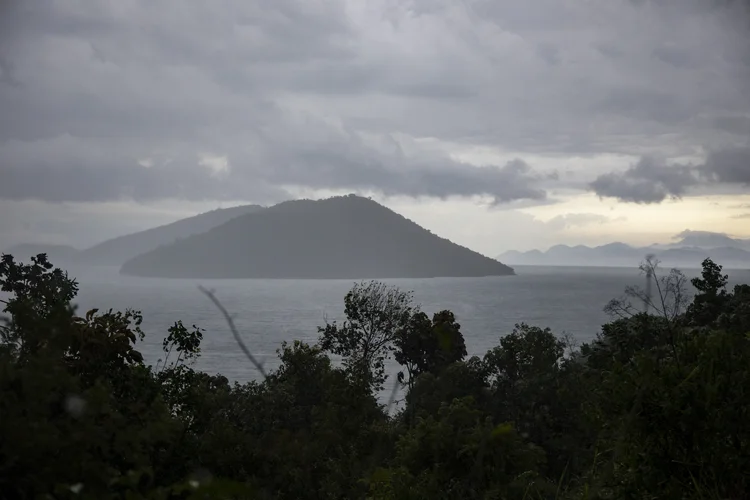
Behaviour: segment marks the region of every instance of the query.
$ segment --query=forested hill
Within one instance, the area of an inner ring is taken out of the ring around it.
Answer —
[[[178,239],[205,232],[236,217],[261,210],[264,208],[255,204],[222,209],[218,209],[147,230],[110,239],[80,252],[77,256],[79,261],[86,264],[109,265],[119,266],[128,260],[141,254],[173,242]]]
[[[134,258],[123,265],[121,272],[130,275],[160,277],[203,278],[267,278],[334,279],[452,277],[470,277],[514,274],[513,269],[499,262],[442,238],[370,199],[351,195],[315,201],[303,200],[284,202],[259,212],[239,217],[208,231],[159,248]]]

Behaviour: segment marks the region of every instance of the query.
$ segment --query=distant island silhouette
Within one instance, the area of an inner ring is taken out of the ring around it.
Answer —
[[[513,269],[497,261],[440,237],[370,199],[353,195],[319,200],[298,200],[284,202],[257,212],[237,217],[204,233],[185,238],[140,255],[124,263],[121,269],[121,274],[148,277],[191,278],[344,279],[470,277],[514,275]]]
[[[79,252],[76,256],[76,260],[84,264],[95,265],[107,265],[120,266],[125,262],[143,253],[171,243],[178,239],[205,232],[236,217],[259,211],[265,208],[257,205],[246,205],[222,209],[217,209],[161,226],[111,239]]]
[[[3,253],[10,254],[20,259],[25,260],[44,252],[50,260],[68,265],[72,264],[120,267],[125,262],[141,254],[173,242],[178,239],[205,232],[236,217],[265,209],[260,205],[244,205],[222,209],[217,209],[153,228],[113,238],[82,250],[65,245],[40,243],[23,243],[2,249]]]
[[[644,247],[635,247],[619,242],[615,242],[595,247],[556,245],[546,251],[534,250],[525,252],[511,251],[500,254],[497,258],[511,265],[596,266],[623,266],[630,267],[641,260],[647,255],[655,255],[665,266],[686,267],[695,267],[697,262],[702,262],[705,257],[720,261],[730,268],[744,268],[750,266],[750,240],[736,239],[721,233],[687,230],[675,236],[675,242],[667,244],[655,244]]]

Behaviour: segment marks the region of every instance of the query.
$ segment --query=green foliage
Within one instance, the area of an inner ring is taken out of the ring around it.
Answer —
[[[725,295],[725,288],[728,281],[728,275],[722,275],[722,267],[709,259],[705,259],[702,264],[702,269],[701,278],[695,278],[690,281],[693,286],[699,292],[698,296],[704,296],[715,297],[721,295]],[[698,302],[703,301],[699,299]]]
[[[733,291],[727,298],[723,305],[723,309],[717,318],[714,324],[714,328],[740,335],[750,332],[750,285],[736,285]]]
[[[443,404],[449,403],[455,399],[470,396],[479,407],[486,407],[493,394],[487,383],[487,370],[485,365],[479,357],[474,356],[468,360],[453,363],[437,374],[427,372],[419,377],[407,394],[407,411],[404,416],[412,418],[417,415],[425,416],[435,414]]]
[[[422,373],[428,373],[439,374],[452,364],[462,360],[467,354],[465,342],[460,330],[460,325],[456,321],[452,312],[445,310],[435,314],[431,323],[424,312],[415,312],[412,316],[407,328],[400,330],[394,341],[396,351],[394,356],[396,361],[407,369],[409,386],[412,387],[415,379]],[[403,381],[403,373],[399,378]]]
[[[543,471],[554,477],[564,472],[569,466],[587,458],[587,446],[591,438],[586,434],[580,408],[584,398],[578,389],[581,378],[575,365],[564,357],[570,346],[568,342],[555,336],[550,330],[519,324],[510,335],[500,338],[500,344],[485,355],[484,365],[492,395],[489,411],[497,418],[515,423],[517,429],[547,452],[548,458]]]
[[[67,300],[73,297],[76,290],[75,282],[58,270],[53,270],[41,254],[30,266],[16,265],[10,257],[4,257],[0,277],[4,289],[14,294],[7,302],[5,312],[10,314],[7,340],[0,361],[0,440],[3,444],[0,462],[0,490],[14,498],[31,498],[58,490],[63,485],[84,484],[87,494],[101,498],[108,498],[110,484],[121,471],[139,470],[159,463],[164,446],[175,430],[142,362],[142,358],[131,346],[139,335],[140,316],[135,313],[109,313],[99,316],[93,310],[83,318],[75,317]]]
[[[168,329],[168,334],[162,343],[162,348],[165,355],[163,362],[164,367],[168,366],[168,360],[173,350],[177,352],[178,356],[176,361],[171,365],[173,366],[193,361],[200,355],[200,346],[203,336],[203,330],[193,325],[192,330],[188,330],[181,321],[177,321],[173,326]]]
[[[4,255],[0,267],[0,285],[8,297],[3,312],[8,316],[0,332],[0,490],[2,498],[105,499],[191,499],[196,498],[313,499],[455,499],[743,498],[750,489],[746,466],[750,457],[750,285],[740,285],[728,292],[721,267],[707,259],[701,277],[691,281],[697,292],[691,304],[685,304],[684,276],[676,270],[658,277],[657,262],[647,261],[642,267],[656,282],[655,297],[634,288],[606,308],[619,317],[604,326],[594,340],[578,348],[549,330],[521,323],[483,356],[469,357],[459,323],[450,311],[440,311],[431,318],[412,305],[412,295],[377,282],[356,284],[345,298],[346,322],[325,325],[318,344],[284,343],[278,351],[281,366],[258,381],[241,385],[194,369],[204,331],[178,321],[168,329],[163,343],[164,357],[156,367],[146,366],[135,344],[143,338],[140,312],[91,311],[79,318],[71,304],[77,292],[76,282],[39,255],[25,266]],[[392,357],[406,370],[404,407],[391,415],[377,400],[386,378],[385,362]],[[644,299],[649,312],[639,312],[627,299]],[[341,357],[341,366],[329,359],[328,352]],[[214,295],[208,296],[230,318]]]
[[[390,357],[395,348],[395,342],[411,324],[413,313],[418,310],[412,304],[412,294],[376,281],[357,283],[345,296],[345,309],[346,321],[340,326],[334,322],[318,329],[321,336],[319,343],[323,349],[341,357],[350,374],[362,380],[376,390],[381,389],[387,377],[385,373],[385,363]]]
[[[70,306],[70,301],[77,294],[78,286],[75,280],[69,279],[67,273],[54,268],[43,253],[31,259],[33,263],[25,265],[15,262],[12,255],[2,255],[0,262],[0,291],[10,293],[11,297],[4,305],[3,313],[9,315],[4,326],[0,326],[0,339],[5,349],[9,349],[22,362],[43,346],[57,330],[68,323],[73,314],[73,310]]]
[[[536,476],[535,472],[539,463],[543,461],[543,452],[533,445],[524,442],[510,423],[493,423],[492,419],[474,406],[472,398],[454,399],[450,404],[442,404],[436,415],[418,419],[414,426],[398,439],[395,459],[390,468],[377,470],[370,479],[372,497],[381,499],[434,498],[521,498],[529,486],[528,478]]]
[[[629,362],[635,354],[644,350],[662,350],[670,342],[670,331],[668,323],[662,317],[641,313],[631,317],[618,319],[610,323],[603,325],[601,332],[597,334],[595,341],[581,346],[580,352],[586,358],[587,366],[600,370],[610,369],[613,363],[625,364]]]
[[[726,301],[728,297],[726,287],[728,276],[722,274],[722,268],[707,258],[703,263],[703,269],[700,277],[695,278],[690,282],[697,291],[695,298],[688,311],[687,318],[691,323],[697,326],[706,326],[715,321],[722,310],[722,306]]]
[[[565,342],[556,338],[549,329],[543,329],[525,324],[517,325],[512,333],[500,339],[500,345],[490,350],[485,356],[485,363],[496,385],[510,387],[529,378],[550,373],[558,368],[562,360],[566,346]]]
[[[677,498],[696,483],[708,489],[721,491],[724,498],[736,498],[750,486],[746,473],[747,448],[750,443],[750,428],[747,423],[750,375],[746,364],[750,356],[750,339],[721,331],[709,335],[697,334],[691,335],[680,343],[681,364],[672,359],[660,357],[649,351],[638,353],[629,364],[617,366],[604,377],[598,389],[599,405],[610,427],[614,461],[618,466],[616,474],[605,480],[625,495],[640,491],[648,491],[662,498]]]

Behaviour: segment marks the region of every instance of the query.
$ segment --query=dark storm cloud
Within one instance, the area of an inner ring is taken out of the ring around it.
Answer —
[[[407,155],[399,142],[394,139],[369,143],[356,133],[343,131],[320,122],[316,123],[314,135],[308,130],[309,122],[290,119],[276,122],[276,126],[293,134],[300,133],[299,139],[283,144],[283,136],[274,130],[244,137],[246,143],[243,147],[231,146],[240,143],[232,136],[227,141],[226,168],[212,169],[210,163],[211,154],[200,157],[182,153],[182,147],[155,157],[107,156],[108,147],[97,149],[89,143],[70,137],[59,139],[46,149],[15,141],[0,148],[8,162],[0,166],[0,177],[7,181],[0,186],[0,198],[21,200],[34,199],[56,202],[69,201],[109,201],[129,198],[139,201],[150,201],[164,198],[232,200],[249,198],[255,200],[277,200],[289,197],[284,190],[274,186],[290,186],[324,189],[373,190],[389,195],[430,196],[437,197],[488,195],[497,203],[519,200],[545,200],[546,192],[542,186],[549,182],[550,176],[537,173],[519,158],[501,166],[490,165],[478,167],[455,161],[440,153],[425,151]],[[52,156],[58,158],[53,163],[45,159]],[[78,150],[88,151],[84,159]]]
[[[11,87],[16,87],[20,86],[20,82],[15,78],[12,64],[0,56],[0,85],[5,85]]]
[[[286,145],[274,144],[272,137],[278,136],[272,133],[259,141],[265,151],[263,163],[274,165],[262,173],[271,184],[290,184],[322,189],[355,189],[376,190],[388,195],[431,196],[442,198],[457,196],[488,195],[498,203],[520,200],[543,200],[547,197],[543,185],[549,180],[523,161],[518,159],[499,165],[474,166],[451,159],[440,153],[424,150],[407,154],[404,150],[419,147],[412,144],[403,144],[392,137],[371,142],[356,133],[319,124],[315,135],[310,134]]]
[[[719,150],[710,152],[705,163],[700,169],[701,173],[711,181],[729,184],[738,184],[750,186],[750,147]]]
[[[691,166],[677,165],[667,165],[650,158],[642,158],[639,162],[632,166],[624,172],[604,174],[598,177],[590,184],[590,188],[601,197],[609,197],[618,199],[622,201],[643,204],[659,203],[668,198],[679,198],[686,194],[687,189],[696,185],[698,181]]]
[[[475,96],[475,92],[459,84],[451,83],[432,82],[434,83],[416,84],[395,84],[389,87],[389,91],[397,95],[408,97],[432,99],[466,99]]]
[[[284,199],[289,195],[269,182],[323,189],[375,190],[387,195],[430,196],[442,198],[457,196],[488,195],[498,203],[519,200],[544,200],[547,192],[535,186],[538,179],[528,165],[519,160],[500,167],[476,167],[458,164],[445,164],[445,168],[436,170],[411,166],[408,170],[396,170],[381,164],[341,165],[343,159],[327,155],[316,158],[312,155],[306,159],[304,172],[288,177],[285,167],[267,171],[267,180],[260,174],[252,180],[240,174],[214,175],[205,167],[183,163],[166,166],[143,167],[139,165],[121,166],[109,165],[107,169],[64,165],[27,167],[17,170],[0,167],[0,198],[15,200],[39,200],[53,202],[98,202],[128,199],[139,201],[152,201],[167,198],[191,200]],[[327,162],[311,164],[319,160]]]
[[[536,50],[539,57],[549,64],[552,65],[558,65],[561,61],[561,57],[559,48],[551,44],[547,43],[543,43],[538,45]]]
[[[669,45],[662,45],[654,49],[654,56],[660,60],[677,68],[688,69],[696,67],[696,62],[690,52],[681,47]]]
[[[668,198],[680,198],[687,194],[691,188],[722,187],[735,188],[739,186],[750,186],[750,147],[739,147],[713,150],[708,153],[704,162],[695,165],[675,164],[671,165],[656,161],[652,158],[643,158],[624,172],[612,172],[598,176],[588,187],[601,197],[612,197],[626,202],[643,203],[659,203]]]
[[[624,51],[615,44],[610,42],[596,42],[592,45],[598,52],[607,58],[615,60],[620,58],[624,55]]]
[[[717,128],[741,136],[750,137],[750,116],[720,116],[715,118],[714,122]]]
[[[351,31],[342,2],[294,0],[281,0],[265,3],[225,1],[209,4],[191,1],[165,0],[160,2],[126,1],[36,3],[11,0],[14,8],[6,12],[6,31],[26,39],[52,36],[67,40],[84,40],[97,48],[102,59],[117,63],[152,62],[168,62],[173,65],[188,65],[230,62],[225,56],[241,56],[243,62],[298,62],[316,58],[335,58],[348,51],[339,41]],[[127,46],[116,46],[122,42],[128,42]]]
[[[595,106],[606,112],[625,117],[645,121],[654,121],[664,124],[673,124],[685,121],[692,117],[695,111],[690,103],[666,89],[631,88],[611,89],[604,98]]]
[[[148,202],[171,198],[195,201],[210,200],[231,200],[249,198],[256,200],[276,200],[290,197],[283,189],[260,182],[238,185],[218,175],[212,175],[208,169],[196,164],[179,163],[167,166],[144,167],[137,164],[126,165],[109,163],[106,169],[96,167],[76,165],[37,165],[15,170],[0,165],[0,199],[17,200],[36,200],[50,202],[103,202],[125,200]]]
[[[557,180],[520,161],[474,166],[416,143],[421,138],[513,151],[514,155],[628,153],[645,150],[690,151],[697,145],[715,149],[742,140],[743,118],[750,115],[745,83],[750,66],[739,30],[726,29],[729,10],[709,11],[692,2],[655,6],[652,13],[625,0],[597,3],[540,0],[533,5],[522,2],[423,0],[408,2],[360,2],[341,0],[277,0],[270,2],[167,0],[92,1],[39,3],[12,0],[0,19],[0,198],[58,201],[98,201],[130,197],[140,200],[283,196],[285,186],[331,189],[374,189],[390,194],[439,197],[489,195],[497,202],[548,200],[546,193]],[[591,185],[599,194],[632,201],[653,202],[685,194],[695,177],[677,167],[635,167],[623,174],[603,174]],[[731,160],[717,156],[701,171],[706,183],[743,183],[743,173]],[[227,158],[229,169],[219,175],[199,162],[207,155]],[[400,136],[410,147],[387,145]],[[138,164],[146,160],[155,162],[149,169]]]
[[[502,166],[490,166],[476,167],[446,160],[428,165],[411,164],[395,161],[384,163],[377,161],[346,165],[340,164],[358,160],[334,156],[325,150],[306,154],[302,170],[293,176],[283,169],[275,169],[272,179],[281,181],[285,178],[296,178],[301,185],[317,188],[373,189],[389,195],[429,196],[443,198],[458,196],[488,195],[498,204],[518,200],[546,200],[547,193],[538,186],[540,178],[523,160],[514,160]]]

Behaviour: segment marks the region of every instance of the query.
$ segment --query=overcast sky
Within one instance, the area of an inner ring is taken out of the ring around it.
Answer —
[[[22,242],[68,243],[78,247],[222,206],[250,203],[271,204],[285,199],[355,192],[371,196],[436,233],[491,256],[509,249],[545,248],[555,243],[596,244],[617,240],[635,244],[665,242],[684,229],[717,231],[750,238],[750,29],[747,2],[726,0],[221,0],[59,0],[37,1],[5,0],[0,17],[0,247]]]

